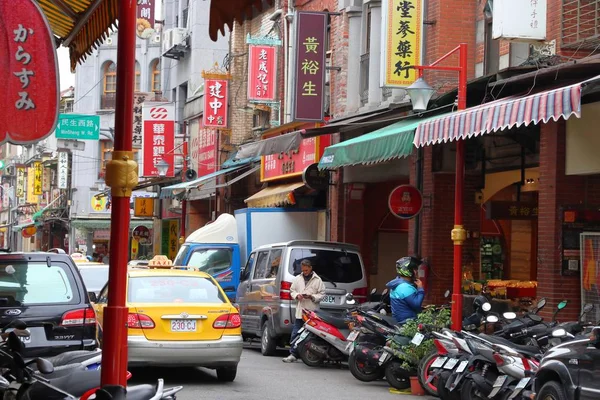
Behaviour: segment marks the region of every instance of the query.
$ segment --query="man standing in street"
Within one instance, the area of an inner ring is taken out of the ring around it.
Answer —
[[[302,273],[295,277],[292,283],[290,291],[292,298],[297,300],[295,319],[291,337],[292,342],[297,335],[299,329],[303,326],[304,322],[302,318],[302,309],[315,310],[319,308],[319,304],[325,294],[326,289],[321,279],[317,274],[313,272],[312,263],[308,260],[302,260],[301,265]],[[282,360],[284,362],[289,363],[297,361],[298,356],[296,351],[292,346],[290,350],[290,355]]]

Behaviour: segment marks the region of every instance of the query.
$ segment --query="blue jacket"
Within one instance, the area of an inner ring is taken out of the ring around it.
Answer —
[[[390,290],[390,296],[392,312],[393,317],[401,324],[407,321],[405,320],[416,318],[417,314],[421,312],[421,307],[424,297],[424,291],[422,288],[418,289],[406,281],[400,278],[395,278],[386,285]]]

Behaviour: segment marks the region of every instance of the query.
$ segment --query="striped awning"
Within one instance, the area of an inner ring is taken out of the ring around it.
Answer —
[[[118,12],[118,0],[37,0],[47,19],[54,35],[58,37],[62,45],[69,48],[71,69],[74,70],[78,62],[83,62],[88,55],[107,37],[109,28],[116,29],[116,23]]]
[[[460,139],[465,139],[503,130],[541,122],[545,123],[550,120],[567,119],[573,115],[581,118],[581,99],[585,87],[589,84],[600,80],[600,75],[579,83],[522,97],[511,97],[502,99],[422,123],[417,127],[413,144],[417,147],[449,142]]]

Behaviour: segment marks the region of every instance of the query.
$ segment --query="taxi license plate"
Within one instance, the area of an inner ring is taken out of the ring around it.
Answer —
[[[430,368],[438,368],[442,367],[447,360],[449,358],[445,357],[439,357],[432,363]]]
[[[326,295],[322,298],[321,303],[326,304],[335,304],[335,296],[327,295]]]
[[[171,320],[171,331],[174,332],[196,332],[197,326],[196,320]]]
[[[445,364],[443,368],[447,370],[451,370],[458,364],[458,360],[456,359],[449,359]]]

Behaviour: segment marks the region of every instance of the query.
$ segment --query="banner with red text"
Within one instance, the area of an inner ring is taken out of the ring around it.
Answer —
[[[249,45],[248,88],[248,100],[252,102],[268,102],[275,101],[276,95],[275,89],[276,77],[276,68],[277,48],[273,46],[259,45]]]
[[[217,170],[217,133],[215,128],[201,127],[198,119],[190,122],[189,128],[191,145],[190,154],[192,164],[192,168],[196,170],[198,178],[212,173]]]
[[[205,79],[204,109],[203,116],[203,125],[206,127],[226,128],[228,123],[228,79]]]
[[[168,163],[169,167],[165,176],[170,177],[174,177],[174,130],[175,108],[173,104],[169,103],[151,103],[145,102],[142,108],[143,128],[143,144],[142,148],[143,158],[141,177],[148,177],[159,176],[156,165],[161,159]]]

